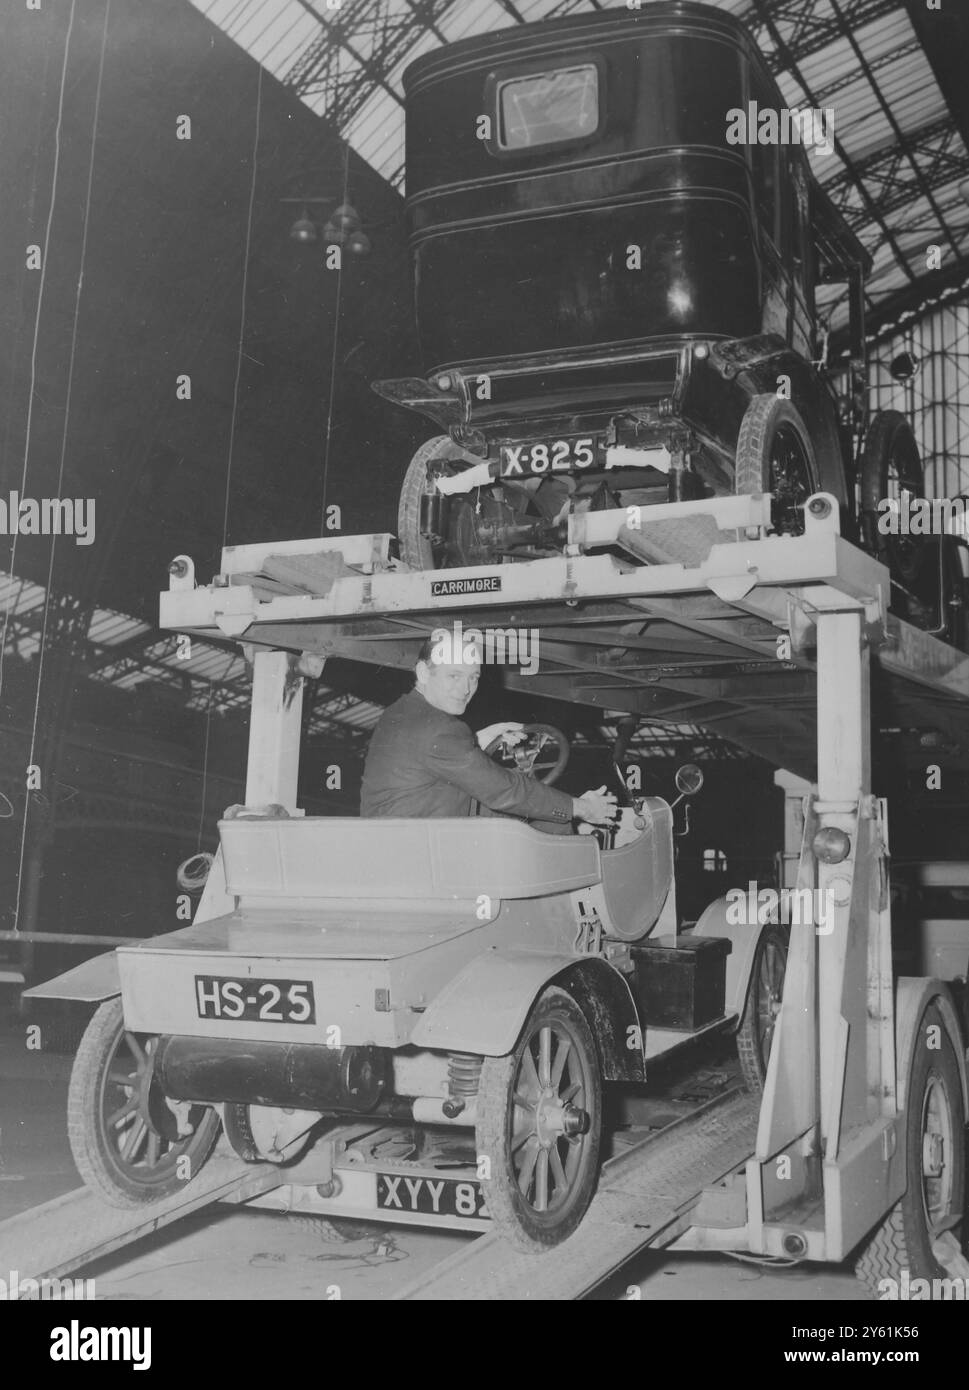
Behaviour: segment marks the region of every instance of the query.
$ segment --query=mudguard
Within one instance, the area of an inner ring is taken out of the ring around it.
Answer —
[[[727,938],[731,943],[731,951],[726,960],[725,1013],[742,1015],[748,990],[756,946],[762,927],[760,923],[732,923],[727,920],[727,898],[722,897],[709,904],[702,914],[690,934],[696,936]]]
[[[554,984],[570,992],[584,1012],[598,1046],[603,1079],[637,1081],[644,1079],[640,1024],[633,998],[625,978],[602,958],[520,951],[489,951],[469,963],[435,998],[412,1033],[412,1046],[493,1056],[505,1055],[513,1049],[535,1000],[547,985]]]
[[[47,982],[33,987],[23,992],[23,998],[72,1000],[90,1003],[99,1003],[121,994],[121,987],[116,952],[113,950],[92,958]]]

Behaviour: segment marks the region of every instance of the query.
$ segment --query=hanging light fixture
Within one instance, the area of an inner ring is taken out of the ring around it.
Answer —
[[[871,357],[870,362],[888,372],[897,383],[905,383],[913,380],[919,372],[923,364],[921,360],[909,351],[905,350],[900,353],[889,362],[879,358]]]
[[[347,237],[360,228],[360,216],[354,207],[348,203],[343,203],[337,207],[332,215],[332,223]]]
[[[289,235],[292,240],[302,244],[308,244],[315,243],[318,238],[317,226],[308,215],[308,208],[304,206],[300,215],[291,226]]]
[[[903,351],[890,362],[888,368],[891,375],[896,381],[903,382],[910,380],[915,377],[921,366],[921,361],[908,351]]]
[[[286,198],[280,200],[285,203],[298,203],[301,209],[300,215],[291,226],[289,234],[291,240],[301,244],[314,244],[322,237],[326,245],[333,245],[346,248],[353,256],[365,256],[372,248],[371,240],[362,229],[362,219],[356,208],[348,202],[343,202],[335,207],[322,228],[309,217],[308,207],[312,204],[327,204],[333,202],[333,198],[309,197],[304,199]]]

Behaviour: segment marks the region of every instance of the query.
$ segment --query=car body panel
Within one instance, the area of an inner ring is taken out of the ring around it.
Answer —
[[[548,984],[556,984],[575,998],[586,1015],[596,1041],[604,1080],[644,1080],[638,1011],[624,975],[600,958],[512,949],[478,956],[442,990],[415,1029],[411,1041],[420,1047],[498,1056],[511,1052],[535,1000]],[[469,1001],[486,998],[491,1002],[487,1013],[469,1008]]]
[[[397,397],[388,382],[377,389],[482,442],[492,456],[501,439],[567,434],[568,415],[551,419],[547,377],[567,367],[575,403],[585,406],[572,431],[611,430],[618,411],[648,408],[653,396],[630,383],[622,402],[601,366],[615,356],[647,360],[661,348],[773,335],[806,366],[815,356],[815,275],[864,274],[871,260],[818,187],[802,144],[727,138],[732,113],[748,111],[750,104],[780,112],[787,105],[751,34],[735,17],[708,6],[677,2],[564,18],[476,36],[421,56],[404,71],[408,202],[418,330],[427,377],[451,376],[439,400]],[[502,85],[531,77],[552,82],[583,66],[595,79],[594,108],[572,132],[561,120],[567,102],[550,108],[551,139],[510,148],[503,144]],[[667,425],[677,421],[717,436],[719,415],[713,403],[694,420],[669,391],[662,403]],[[738,419],[721,436],[729,449],[736,445]],[[490,392],[463,389],[481,376],[489,377]],[[452,408],[460,403],[466,417],[459,427]],[[842,499],[846,488],[824,486]]]
[[[416,820],[264,817],[220,823],[228,895],[234,910],[123,948],[43,987],[43,996],[95,1000],[121,993],[127,1028],[144,1034],[248,1043],[409,1048],[501,1056],[511,1050],[537,997],[553,981],[573,996],[589,1019],[606,1079],[643,1080],[643,1031],[627,976],[633,967],[626,942],[640,940],[669,916],[673,895],[672,813],[666,802],[646,797],[622,812],[616,848],[603,852],[592,836],[551,836],[509,819]],[[281,998],[293,984],[313,1008],[306,1018],[294,1018],[286,1008],[264,1017],[255,1000],[265,987]],[[227,982],[246,999],[253,1018],[205,1002]]]
[[[755,954],[762,927],[760,922],[736,922],[728,915],[729,903],[725,896],[712,901],[702,913],[693,930],[693,935],[729,940],[732,946],[726,962],[725,1007],[727,1013],[743,1014]]]
[[[219,826],[229,892],[249,905],[290,905],[293,900],[378,899],[399,904],[415,898],[475,902],[480,898],[524,898],[565,892],[596,882],[601,874],[596,840],[546,835],[516,820],[496,818],[431,819],[305,817],[288,819],[222,821]]]
[[[653,928],[659,918],[673,881],[672,813],[667,803],[647,797],[641,804],[643,828],[640,837],[602,855],[602,888],[610,934],[629,941],[639,940]]]
[[[524,949],[512,948],[502,952],[492,950],[477,956],[443,988],[416,1026],[411,1041],[418,1047],[492,1055],[502,1055],[512,1050],[533,1001],[549,981],[576,964],[576,956],[565,953],[541,953]],[[475,999],[488,999],[488,1011],[469,1011],[468,1002]]]

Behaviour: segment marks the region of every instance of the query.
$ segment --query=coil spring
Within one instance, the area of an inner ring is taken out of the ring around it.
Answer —
[[[456,1053],[449,1056],[448,1063],[448,1082],[449,1096],[453,1099],[466,1099],[477,1094],[483,1058],[479,1055]]]

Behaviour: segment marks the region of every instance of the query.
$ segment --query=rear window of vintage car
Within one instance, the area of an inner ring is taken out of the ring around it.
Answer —
[[[554,71],[511,78],[499,82],[497,88],[499,147],[506,150],[525,149],[582,138],[594,134],[599,124],[599,88],[597,67],[591,64]]]

